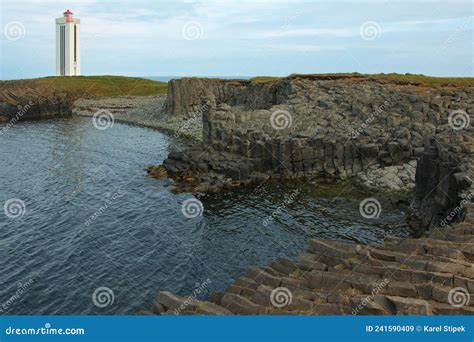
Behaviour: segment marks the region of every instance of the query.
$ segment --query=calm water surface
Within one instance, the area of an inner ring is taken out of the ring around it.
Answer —
[[[383,209],[379,219],[367,220],[359,215],[359,201],[369,195],[356,193],[341,186],[306,185],[299,183],[283,185],[276,183],[257,188],[243,189],[232,192],[198,196],[204,207],[202,216],[186,219],[181,210],[184,201],[194,197],[190,194],[175,194],[169,191],[170,181],[150,179],[144,170],[147,165],[160,163],[171,149],[181,148],[178,144],[157,131],[115,123],[113,127],[105,130],[95,129],[89,117],[15,124],[0,138],[0,200],[2,204],[11,199],[22,199],[26,208],[23,216],[13,219],[0,213],[0,314],[134,314],[150,308],[158,290],[169,290],[183,295],[190,294],[201,282],[207,282],[204,298],[209,291],[221,291],[251,265],[263,265],[280,256],[293,257],[313,238],[329,238],[365,242],[380,242],[385,234],[405,236],[410,233],[403,223],[403,212],[381,201]],[[105,286],[113,292],[113,303],[103,308],[95,305],[92,299],[94,291]]]

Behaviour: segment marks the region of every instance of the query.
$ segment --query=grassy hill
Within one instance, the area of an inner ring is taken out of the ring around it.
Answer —
[[[167,93],[167,83],[159,82],[142,78],[118,76],[75,76],[73,77],[47,77],[34,79],[30,79],[7,81],[0,81],[0,100],[9,103],[15,102],[15,98],[30,95],[44,97],[54,93],[65,93],[73,98],[86,97],[130,96],[146,96]]]
[[[70,115],[71,109],[75,101],[80,98],[94,98],[124,96],[143,96],[163,94],[167,94],[167,83],[140,78],[117,76],[78,76],[76,77],[48,77],[32,79],[5,81],[0,81],[0,122],[6,122],[12,119],[17,120],[25,120],[65,116]],[[26,108],[23,112],[22,108]]]
[[[167,90],[167,83],[150,80],[142,78],[118,76],[109,76],[85,76],[63,77],[45,77],[32,80],[30,81],[41,87],[48,88],[52,88],[59,91],[76,91],[80,93],[89,93],[96,96],[143,96],[159,94],[166,94]]]

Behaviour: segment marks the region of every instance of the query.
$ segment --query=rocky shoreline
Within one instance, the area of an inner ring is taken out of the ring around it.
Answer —
[[[467,121],[474,111],[474,88],[432,87],[415,84],[399,84],[361,76],[303,77],[296,76],[263,83],[190,78],[170,81],[165,107],[166,115],[189,118],[197,111],[202,112],[203,135],[202,142],[183,152],[170,154],[161,167],[150,170],[152,174],[174,178],[183,191],[213,191],[250,183],[258,183],[270,177],[275,179],[312,178],[335,182],[348,179],[370,190],[387,194],[404,193],[411,197],[415,188],[415,172],[418,160],[432,151],[434,140],[454,137],[453,146],[473,144],[472,126],[459,130],[448,122],[453,112]],[[470,147],[454,153],[467,164],[471,157]],[[462,166],[458,172],[465,172],[470,167]]]
[[[184,152],[171,153],[161,166],[148,170],[157,177],[171,177],[186,191],[207,191],[276,179],[306,178],[334,181],[351,179],[376,192],[407,192],[412,199],[407,220],[417,230],[419,239],[387,239],[383,246],[365,246],[332,241],[314,240],[307,251],[301,253],[297,260],[280,259],[267,266],[249,268],[246,274],[230,285],[224,293],[212,293],[206,302],[197,300],[193,297],[180,297],[162,290],[155,301],[153,313],[169,315],[177,314],[248,315],[273,314],[333,315],[346,314],[474,314],[474,273],[473,258],[474,236],[472,211],[474,168],[473,150],[474,136],[470,120],[474,113],[474,88],[436,88],[413,84],[384,83],[377,80],[357,76],[353,78],[343,77],[290,77],[266,83],[204,79],[183,79],[171,81],[165,107],[169,115],[187,117],[189,113],[203,107],[203,140]]]
[[[419,168],[428,174],[417,173],[415,195],[410,210],[410,217],[419,227],[420,237],[406,239],[389,237],[380,245],[365,245],[327,240],[312,240],[307,250],[301,252],[296,260],[280,258],[266,266],[248,268],[246,273],[237,279],[222,293],[211,293],[206,300],[199,300],[193,295],[184,297],[165,291],[160,291],[151,309],[152,313],[162,315],[474,315],[474,207],[470,181],[474,163],[463,164],[466,160],[456,158],[456,150],[450,150],[449,143],[445,140],[443,149],[435,143],[430,151],[419,160]],[[466,172],[459,172],[461,167],[470,167]],[[458,141],[453,147],[462,148]],[[429,166],[429,171],[422,169]]]
[[[0,123],[14,124],[19,121],[45,119],[49,118],[66,117],[71,115],[71,109],[75,100],[75,97],[65,92],[47,91],[40,89],[31,82],[30,81],[0,81]]]
[[[193,141],[200,141],[202,137],[202,125],[199,120],[191,122],[181,117],[175,117],[167,115],[164,110],[166,95],[156,95],[152,96],[137,96],[109,97],[97,99],[80,99],[75,102],[71,112],[75,115],[91,117],[95,115],[112,116],[114,121],[136,125],[161,130],[172,136],[187,139]]]
[[[170,153],[164,164],[148,168],[149,175],[158,178],[173,178],[176,191],[203,192],[232,188],[246,184],[259,184],[268,180],[308,179],[324,182],[352,181],[373,192],[391,196],[402,194],[411,201],[407,220],[420,237],[411,239],[387,239],[383,246],[365,246],[332,241],[315,240],[296,260],[281,259],[263,267],[250,267],[246,275],[238,279],[223,293],[214,293],[205,301],[176,296],[166,291],[160,292],[152,311],[160,314],[474,314],[474,249],[473,213],[474,145],[474,86],[437,86],[364,75],[295,75],[266,82],[189,78],[169,81],[168,95],[70,99],[37,101],[39,113],[47,114],[56,110],[58,115],[108,115],[119,121],[163,130],[176,137],[187,137],[195,144],[183,151]],[[463,306],[452,305],[453,290],[462,291]],[[10,101],[29,100],[9,91],[2,96]],[[285,305],[275,304],[275,294],[292,300]],[[11,104],[0,101],[3,109],[13,110]]]

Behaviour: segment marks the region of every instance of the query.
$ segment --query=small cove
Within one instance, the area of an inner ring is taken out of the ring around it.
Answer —
[[[148,165],[161,163],[172,149],[181,147],[178,142],[155,130],[117,123],[107,130],[94,129],[91,118],[75,117],[66,119],[16,123],[0,139],[2,167],[0,194],[3,203],[12,198],[22,199],[27,210],[21,218],[9,219],[3,214],[0,219],[0,257],[2,262],[0,301],[5,304],[17,290],[28,284],[21,296],[9,305],[3,314],[138,314],[148,309],[159,289],[187,296],[199,285],[210,280],[201,296],[213,291],[222,291],[251,265],[264,265],[279,257],[294,257],[314,238],[380,243],[385,235],[409,236],[410,231],[403,223],[403,210],[382,201],[382,211],[379,219],[369,220],[359,214],[359,202],[368,195],[343,186],[272,182],[258,187],[248,187],[229,192],[197,195],[204,209],[201,217],[185,218],[181,209],[184,201],[195,196],[189,193],[177,194],[168,191],[169,181],[149,178],[144,170]],[[93,305],[92,294],[98,287],[108,287],[114,292],[114,304],[103,308]],[[287,197],[297,189],[298,193],[289,201]]]

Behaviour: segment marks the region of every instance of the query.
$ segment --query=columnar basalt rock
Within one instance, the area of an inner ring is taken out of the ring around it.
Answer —
[[[188,305],[188,310],[180,314],[203,314],[196,308],[216,305],[209,314],[268,315],[294,314],[311,315],[369,314],[374,315],[474,315],[474,210],[473,197],[474,160],[473,156],[474,138],[472,127],[469,123],[474,113],[474,89],[431,89],[408,85],[384,84],[358,77],[350,79],[291,78],[275,82],[285,82],[287,91],[279,94],[278,100],[249,109],[248,104],[222,94],[218,80],[214,81],[212,89],[201,89],[210,106],[203,116],[203,142],[184,152],[170,155],[163,167],[180,181],[191,173],[203,189],[226,187],[233,181],[248,182],[267,177],[321,177],[339,179],[355,177],[375,189],[384,187],[390,190],[415,190],[409,218],[413,226],[419,227],[420,238],[403,239],[387,238],[382,246],[368,246],[325,240],[312,240],[308,249],[300,254],[297,260],[279,259],[265,267],[251,267],[222,293],[214,293],[197,305]],[[174,305],[185,303],[186,298],[175,296],[171,306],[166,304],[171,294],[161,292],[152,310],[158,314],[173,314]],[[464,127],[448,124],[454,110],[463,114]],[[172,109],[177,116],[187,105],[182,97]],[[174,83],[174,88],[193,87],[193,79]],[[284,115],[272,123],[274,113]],[[172,103],[172,93],[166,100]],[[283,302],[274,299],[278,295]]]
[[[471,86],[460,89],[423,87],[416,85],[401,85],[360,76],[348,77],[298,77],[294,76],[265,83],[190,78],[171,81],[166,106],[171,115],[185,115],[189,111],[207,104],[203,113],[203,143],[184,153],[186,160],[170,158],[163,163],[175,174],[191,173],[205,189],[211,183],[211,189],[227,186],[232,182],[249,182],[266,177],[284,178],[305,177],[315,177],[336,180],[351,178],[373,190],[410,192],[414,189],[416,163],[419,158],[430,153],[432,139],[437,135],[437,127],[445,125],[451,112],[461,110],[471,116],[474,112],[474,90]]]
[[[440,132],[434,137],[428,150],[418,161],[415,196],[410,207],[410,213],[409,220],[416,226],[424,228],[434,225],[440,227],[463,221],[467,213],[465,203],[474,202],[474,186],[472,181],[474,177],[474,152],[472,146],[474,139],[474,129],[470,127],[463,131],[454,131],[446,126],[439,126]]]
[[[226,80],[207,78],[180,78],[182,79],[171,80],[168,84],[168,93],[166,105],[166,110],[170,115],[177,116],[189,116],[198,109],[202,102],[202,98],[209,95],[213,95],[216,99],[217,103],[227,103],[230,105],[239,105],[251,110],[262,108],[268,108],[273,105],[285,102],[291,90],[291,82],[287,81],[267,84],[240,80]]]

